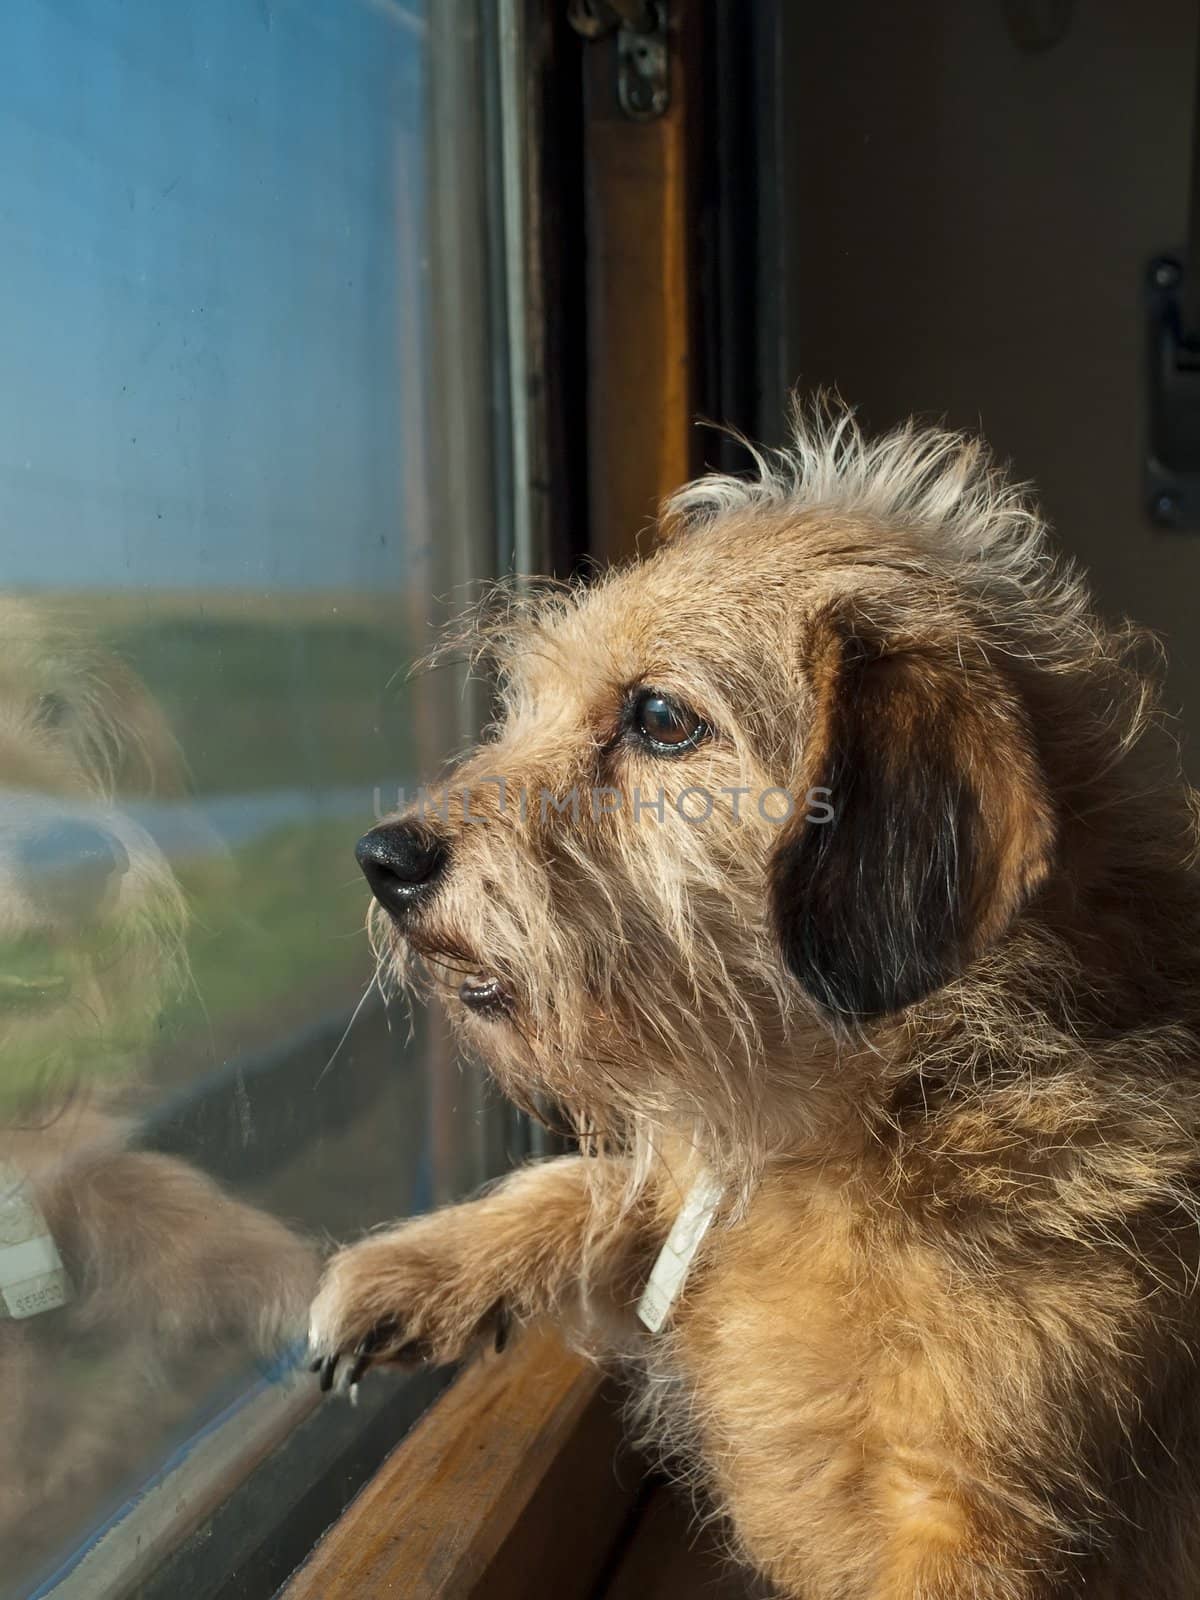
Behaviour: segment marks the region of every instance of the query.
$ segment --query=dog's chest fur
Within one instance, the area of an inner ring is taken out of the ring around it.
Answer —
[[[1121,1371],[1120,1346],[1147,1331],[1139,1306],[1144,1287],[1115,1258],[1026,1260],[1005,1284],[990,1270],[970,1271],[971,1245],[952,1249],[953,1230],[925,1229],[894,1202],[835,1172],[799,1165],[769,1173],[740,1221],[714,1227],[693,1267],[671,1328],[648,1344],[641,1431],[688,1470],[733,1521],[742,1549],[761,1570],[794,1573],[798,1545],[807,1548],[808,1590],[815,1599],[859,1592],[864,1571],[902,1572],[906,1549],[925,1551],[943,1541],[960,1549],[978,1527],[980,1500],[993,1501],[996,1518],[1024,1520],[1073,1550],[1063,1574],[1087,1571],[1099,1471],[1134,1453],[1151,1487],[1168,1452],[1135,1441],[1134,1374]],[[1012,1436],[1028,1390],[1051,1391],[1081,1355],[1094,1363],[1096,1414],[1063,1420],[1075,1450],[1064,1457],[1061,1438]],[[1184,1377],[1179,1404],[1197,1412],[1195,1382]],[[980,1579],[989,1573],[989,1555],[980,1547]]]
[[[795,1546],[797,1516],[810,1523],[819,1567],[841,1564],[830,1536],[851,1501],[862,1494],[891,1493],[919,1502],[922,1491],[901,1471],[889,1485],[886,1472],[870,1460],[873,1441],[887,1437],[892,1409],[907,1416],[919,1401],[920,1378],[912,1356],[914,1320],[906,1302],[920,1300],[927,1269],[913,1260],[906,1275],[869,1266],[861,1216],[835,1183],[799,1169],[767,1178],[740,1220],[714,1225],[692,1267],[671,1325],[645,1341],[637,1420],[639,1434],[734,1515],[740,1537],[756,1563],[770,1571],[772,1550]],[[846,1558],[862,1564],[862,1527],[847,1537]]]

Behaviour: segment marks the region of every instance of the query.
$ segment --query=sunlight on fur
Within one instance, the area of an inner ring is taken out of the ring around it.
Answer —
[[[439,996],[507,1093],[531,1111],[552,1103],[580,1136],[585,1154],[526,1168],[481,1198],[374,1236],[334,1257],[313,1310],[312,1339],[325,1381],[355,1382],[374,1361],[457,1358],[508,1317],[557,1316],[584,1348],[625,1357],[639,1374],[638,1425],[727,1523],[734,1549],[785,1594],[815,1600],[1191,1599],[1200,1587],[1200,1310],[1197,810],[1157,707],[1158,650],[1141,632],[1099,619],[1080,574],[1053,554],[1036,507],[973,440],[913,424],[871,441],[843,408],[797,409],[788,450],[758,453],[752,477],[707,476],[670,499],[652,553],[591,583],[492,593],[454,639],[496,674],[496,725],[446,780],[443,805],[384,824],[364,841],[382,983]],[[632,1308],[691,1181],[702,1168],[720,1176],[726,1197],[663,1336],[640,1331]],[[754,796],[828,790],[833,820],[768,820]],[[690,821],[679,804],[686,791],[748,800]],[[564,813],[536,798],[602,791],[622,803]],[[638,720],[650,693],[664,742]],[[661,793],[661,816],[634,802]]]

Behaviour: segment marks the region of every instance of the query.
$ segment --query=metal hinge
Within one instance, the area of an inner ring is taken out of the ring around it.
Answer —
[[[570,0],[567,17],[574,30],[589,41],[616,34],[616,98],[622,112],[634,121],[652,121],[664,115],[670,104],[670,67],[666,0]]]

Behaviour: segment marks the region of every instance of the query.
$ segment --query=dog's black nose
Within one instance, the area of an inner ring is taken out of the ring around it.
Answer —
[[[118,879],[129,867],[129,856],[118,838],[98,826],[73,819],[60,819],[38,828],[22,837],[15,848],[22,880],[30,898],[40,910],[59,918],[85,922],[99,913]]]
[[[382,824],[364,835],[356,847],[356,858],[377,900],[393,916],[404,917],[422,901],[437,883],[446,863],[446,847],[429,829],[414,820]]]

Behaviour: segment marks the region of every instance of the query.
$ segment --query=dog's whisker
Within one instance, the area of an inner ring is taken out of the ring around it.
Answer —
[[[319,1087],[335,1063],[372,991],[378,989],[379,981],[378,969],[372,976],[355,1006],[339,1040],[326,1064],[318,1075],[313,1085],[314,1090]]]

